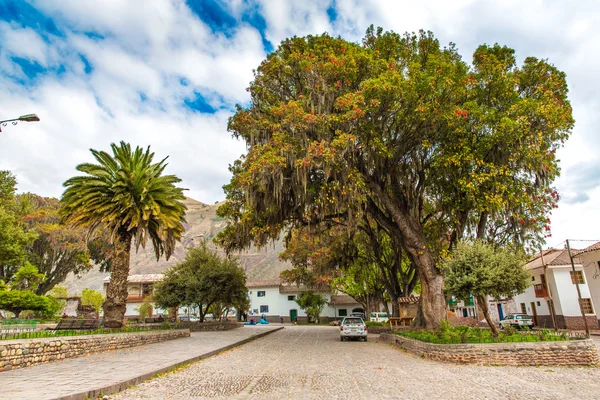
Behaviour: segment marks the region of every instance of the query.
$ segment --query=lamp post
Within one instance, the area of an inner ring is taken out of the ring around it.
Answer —
[[[0,132],[2,131],[1,127],[6,127],[10,121],[13,125],[17,125],[18,122],[36,122],[40,121],[40,118],[35,114],[26,114],[14,119],[12,119],[4,120],[0,121]]]

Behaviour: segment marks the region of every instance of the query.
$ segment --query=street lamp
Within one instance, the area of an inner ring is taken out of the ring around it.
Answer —
[[[2,131],[1,127],[3,127],[7,126],[10,121],[12,123],[12,125],[16,125],[19,121],[24,122],[36,122],[40,121],[40,118],[35,114],[27,114],[19,117],[15,119],[4,120],[0,121],[0,132]]]

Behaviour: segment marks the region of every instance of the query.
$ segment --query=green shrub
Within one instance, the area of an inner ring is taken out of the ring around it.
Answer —
[[[472,343],[491,343],[514,342],[564,341],[568,340],[568,336],[564,333],[559,334],[551,331],[523,332],[518,332],[514,329],[506,329],[494,338],[490,330],[476,327],[474,328],[464,326],[452,327],[443,326],[443,328],[438,330],[403,331],[395,332],[398,335],[430,343],[445,344]]]

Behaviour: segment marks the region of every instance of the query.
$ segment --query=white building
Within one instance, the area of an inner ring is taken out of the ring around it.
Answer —
[[[155,283],[159,282],[164,278],[164,274],[140,274],[136,275],[129,275],[127,285],[128,295],[127,299],[125,317],[135,317],[139,316],[139,307],[143,304],[145,299],[152,301],[151,300],[154,290]],[[149,317],[160,314],[165,315],[169,314],[169,311],[164,309],[158,308],[153,306]],[[179,314],[192,314],[196,310],[190,310],[186,307],[181,307],[178,311]],[[106,292],[110,281],[110,277],[106,277],[104,280],[104,296],[106,296]]]
[[[532,285],[523,293],[514,297],[518,312],[524,313],[533,316],[535,326],[553,328],[551,308],[553,304],[556,323],[557,328],[578,329],[583,329],[584,325],[580,310],[576,285],[578,282],[581,293],[582,302],[586,311],[586,317],[590,329],[598,329],[598,321],[595,314],[593,303],[581,262],[578,256],[574,258],[575,270],[573,274],[570,258],[566,249],[547,249],[527,262],[526,267],[532,274]]]
[[[600,304],[600,241],[578,252],[578,255],[581,260],[585,276],[585,279],[591,293],[592,304],[599,308]],[[600,324],[600,316],[597,309],[595,308],[597,318],[599,319],[598,323]],[[584,306],[588,307],[585,303]]]
[[[337,295],[333,295],[327,290],[316,290],[301,286],[283,284],[278,280],[262,281],[248,282],[247,285],[250,302],[250,309],[248,315],[248,319],[259,318],[264,315],[268,322],[279,322],[282,316],[285,322],[307,322],[307,315],[298,305],[295,301],[300,294],[307,291],[312,291],[320,294],[326,298],[326,304],[321,314],[321,320],[333,319],[349,315],[353,312],[364,312],[363,306],[349,296]]]

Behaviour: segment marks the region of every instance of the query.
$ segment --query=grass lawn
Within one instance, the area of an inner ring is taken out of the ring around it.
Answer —
[[[108,334],[131,333],[173,329],[170,327],[162,326],[158,329],[154,328],[134,327],[125,327],[121,329],[106,329],[84,330],[70,330],[50,331],[52,330],[44,331],[22,332],[16,332],[12,333],[10,332],[0,333],[0,340],[28,339],[39,338],[44,338],[87,335],[100,334]]]

